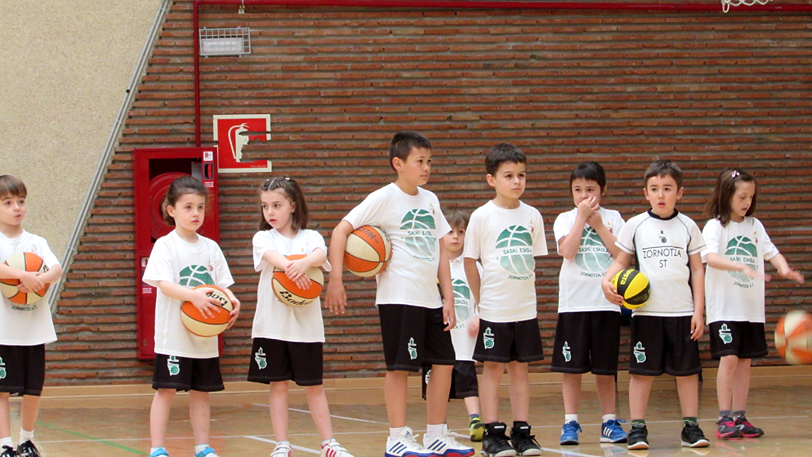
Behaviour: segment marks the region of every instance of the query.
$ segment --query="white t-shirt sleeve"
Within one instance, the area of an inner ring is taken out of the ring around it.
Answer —
[[[548,254],[548,250],[546,241],[545,234],[543,219],[540,213],[536,212],[536,222],[538,229],[533,232],[533,253],[534,257],[540,256],[544,256]]]
[[[307,237],[307,244],[309,249],[309,253],[311,253],[318,249],[320,249],[327,253],[327,247],[323,237],[320,233],[314,230],[306,230]],[[328,260],[326,258],[322,265],[318,266],[328,272],[332,270],[332,268]]]
[[[229,268],[225,257],[221,249],[213,240],[209,240],[210,244],[210,248],[213,252],[214,263],[213,268],[216,279],[217,286],[223,288],[227,288],[234,284],[234,281]]]
[[[163,281],[176,282],[175,272],[173,268],[172,257],[170,246],[166,238],[171,235],[167,235],[157,240],[150,254],[143,277],[143,281],[151,286],[158,288],[158,282]]]
[[[572,210],[558,215],[554,223],[553,229],[556,246],[556,252],[560,255],[559,242],[570,233],[574,224],[574,220],[571,216]]]
[[[687,253],[689,256],[695,254],[700,253],[706,248],[706,244],[701,231],[698,226],[692,219],[686,218],[690,237],[690,242],[687,248]]]
[[[468,226],[466,229],[463,254],[464,258],[470,258],[479,260],[481,257],[480,234],[481,226],[480,228],[481,212],[479,209],[473,212],[469,220]]]
[[[625,252],[632,255],[635,253],[634,232],[639,223],[635,218],[630,219],[629,223],[625,224],[617,235],[616,246]]]
[[[45,265],[50,269],[59,264],[59,260],[51,250],[46,239],[38,236],[37,250],[39,251],[38,255],[42,258]]]
[[[757,225],[757,229],[759,232],[759,236],[763,236],[763,259],[768,261],[776,255],[779,254],[778,248],[773,244],[762,223],[757,219],[754,220]]]
[[[707,221],[702,231],[702,234],[706,244],[705,249],[701,252],[702,260],[703,262],[707,263],[707,255],[712,253],[715,254],[719,254],[720,250],[719,249],[721,241],[722,227],[718,219],[712,219]]]
[[[388,185],[371,193],[357,206],[350,211],[343,219],[350,223],[355,230],[364,225],[382,226],[386,211],[387,196],[390,194]]]

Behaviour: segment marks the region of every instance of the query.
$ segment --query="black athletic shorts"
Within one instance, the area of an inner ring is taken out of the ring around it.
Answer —
[[[724,356],[734,355],[740,358],[750,359],[763,357],[768,354],[764,324],[738,321],[719,321],[710,323],[710,342],[711,354],[714,359],[718,359]]]
[[[573,312],[559,313],[557,323],[551,369],[554,372],[577,374],[591,372],[596,375],[613,375],[617,374],[620,337],[620,313],[611,311],[593,311],[589,312]]]
[[[213,392],[225,390],[220,370],[219,357],[202,359],[172,356],[156,353],[152,385],[153,389],[174,389],[178,391],[186,391],[193,390],[203,392]]]
[[[701,368],[697,341],[691,340],[691,316],[671,317],[647,316],[633,316],[631,323],[630,358],[630,366],[629,373],[635,375],[658,376],[664,373],[675,376],[688,376],[700,373]]]
[[[422,365],[454,365],[456,361],[456,356],[449,330],[444,331],[442,308],[432,309],[408,305],[387,304],[378,306],[386,366],[387,371],[399,371],[420,372]]]
[[[0,345],[0,392],[15,393],[25,395],[40,396],[43,388],[45,375],[45,344],[30,346],[14,346]]]
[[[515,361],[526,363],[543,359],[543,350],[537,318],[517,322],[497,323],[481,320],[473,357],[476,361],[507,363]]]
[[[300,342],[290,342],[273,339],[259,338],[254,338],[248,375],[248,381],[266,384],[283,381],[292,380],[299,386],[313,386],[323,384],[323,343],[319,342],[308,343]]]
[[[449,399],[464,399],[470,397],[478,397],[478,383],[475,362],[471,361],[457,361],[453,367],[451,385],[449,393]],[[431,374],[431,365],[423,366],[422,387],[422,398],[426,399],[427,384]]]

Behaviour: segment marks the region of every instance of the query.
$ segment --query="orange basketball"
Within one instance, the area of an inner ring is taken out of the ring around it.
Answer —
[[[344,264],[350,272],[358,276],[365,277],[374,276],[383,270],[391,258],[391,244],[384,231],[377,227],[366,225],[355,230],[348,236],[344,256]]]
[[[218,299],[222,307],[212,310],[215,315],[211,318],[204,317],[191,302],[183,302],[181,306],[181,319],[187,330],[196,335],[203,337],[210,337],[218,335],[227,329],[230,316],[230,312],[234,309],[231,301],[226,293],[221,288],[211,285],[200,285],[193,289],[206,288],[213,289],[205,295]]]
[[[804,364],[812,364],[812,315],[804,311],[796,310],[788,313],[780,319],[776,327],[775,334],[775,344],[779,353],[788,363],[797,365]]]
[[[46,293],[50,284],[46,284],[41,290],[27,293],[20,292],[16,286],[21,283],[18,279],[0,279],[0,290],[4,296],[16,304],[27,305],[34,303],[42,298]],[[8,266],[17,270],[43,273],[48,271],[47,267],[40,256],[30,252],[18,252],[7,258],[4,263]]]
[[[312,282],[309,288],[305,289],[299,288],[296,283],[288,278],[283,270],[275,268],[272,278],[272,284],[274,293],[281,302],[289,306],[296,307],[308,305],[318,298],[323,289],[324,280],[324,276],[320,268],[312,267],[305,272]],[[285,257],[290,260],[298,260],[307,256],[303,254],[297,254]]]

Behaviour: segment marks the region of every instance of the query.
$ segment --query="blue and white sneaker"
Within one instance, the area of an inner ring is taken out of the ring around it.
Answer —
[[[449,434],[447,424],[443,429],[443,434],[436,437],[429,442],[428,435],[424,435],[423,444],[426,449],[430,452],[432,456],[445,457],[470,457],[474,455],[474,449],[468,446],[463,445],[457,441],[454,437]]]
[[[195,457],[219,457],[211,447],[206,447],[206,448],[199,452],[194,454]]]
[[[620,424],[626,422],[620,418],[615,420],[609,420],[603,423],[601,429],[602,430],[600,442],[605,443],[625,443],[627,440],[627,433],[622,428]]]
[[[385,457],[433,457],[434,453],[426,449],[417,442],[411,428],[405,426],[397,438],[388,437],[386,445]]]
[[[578,422],[573,420],[565,423],[562,428],[560,443],[562,445],[575,445],[579,444],[579,432],[582,432],[582,428]]]
[[[160,447],[155,450],[155,451],[151,453],[149,457],[169,457],[169,455],[165,448],[161,447]]]

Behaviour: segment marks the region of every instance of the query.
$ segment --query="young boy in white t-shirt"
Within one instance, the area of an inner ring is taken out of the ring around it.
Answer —
[[[591,371],[595,376],[602,417],[600,442],[623,443],[627,435],[620,425],[623,421],[616,418],[616,389],[615,378],[617,373],[620,337],[620,308],[605,299],[600,285],[603,277],[620,249],[614,244],[624,222],[619,212],[601,207],[601,198],[606,189],[606,175],[602,166],[595,161],[587,161],[578,165],[571,174],[569,182],[575,208],[559,215],[553,224],[558,253],[564,258],[559,277],[559,307],[551,371],[563,373],[562,388],[565,411],[565,418],[560,439],[561,445],[578,445],[581,428],[578,416],[582,374]]]
[[[0,391],[0,455],[7,457],[22,455],[29,457],[39,457],[40,453],[32,442],[39,404],[45,376],[45,345],[57,340],[48,302],[44,300],[22,305],[3,297],[0,300]],[[46,240],[23,229],[22,223],[26,213],[25,201],[27,196],[26,186],[19,178],[4,174],[0,179],[0,278],[20,280],[17,290],[25,292],[41,290],[45,285],[57,281],[62,275],[63,271],[56,257],[50,249]],[[3,264],[11,255],[22,252],[31,252],[41,257],[48,270],[43,273],[20,271]],[[15,447],[11,438],[9,399],[10,392],[24,395],[21,409],[21,427],[19,444]]]
[[[651,209],[630,219],[619,233],[616,244],[621,250],[601,283],[605,296],[611,302],[619,306],[624,301],[610,282],[615,274],[629,266],[634,255],[637,267],[649,280],[651,290],[649,298],[645,305],[633,311],[631,326],[631,350],[629,400],[632,423],[627,439],[628,448],[634,450],[649,449],[645,415],[654,377],[665,373],[675,376],[683,420],[682,447],[706,447],[710,444],[697,424],[698,404],[698,375],[701,371],[697,341],[704,333],[704,268],[700,254],[705,247],[702,234],[695,222],[675,209],[676,204],[683,194],[683,173],[676,163],[669,160],[657,160],[646,170],[644,194],[651,205]]]
[[[450,229],[435,194],[420,187],[427,183],[431,170],[431,142],[419,133],[408,131],[395,134],[390,144],[389,163],[397,173],[396,181],[372,193],[346,216],[333,230],[328,255],[332,268],[324,301],[331,311],[343,312],[347,300],[342,277],[344,251],[348,234],[365,224],[380,227],[391,241],[392,255],[387,267],[376,276],[377,283],[376,304],[379,312],[386,365],[385,398],[390,430],[384,457],[425,457],[445,455],[473,456],[473,449],[458,443],[448,431],[445,421],[452,371],[456,358],[449,331],[455,326],[454,307],[448,256],[440,240]],[[406,420],[408,372],[419,372],[424,364],[434,365],[427,392],[427,429],[422,446],[418,444]],[[438,279],[444,298],[442,302],[437,285]]]
[[[540,447],[530,432],[528,362],[544,359],[537,314],[535,279],[535,257],[547,254],[542,217],[538,210],[520,201],[526,185],[526,158],[523,152],[511,144],[503,143],[490,148],[486,156],[486,181],[495,189],[496,197],[472,213],[466,234],[464,252],[464,265],[469,284],[479,308],[479,319],[473,326],[479,328],[474,354],[475,360],[484,362],[480,391],[482,418],[486,427],[481,453],[486,456],[541,455]],[[506,435],[506,424],[498,421],[499,383],[506,366],[510,376],[512,409],[514,422],[509,441]],[[478,270],[477,261],[481,262],[482,274]]]

